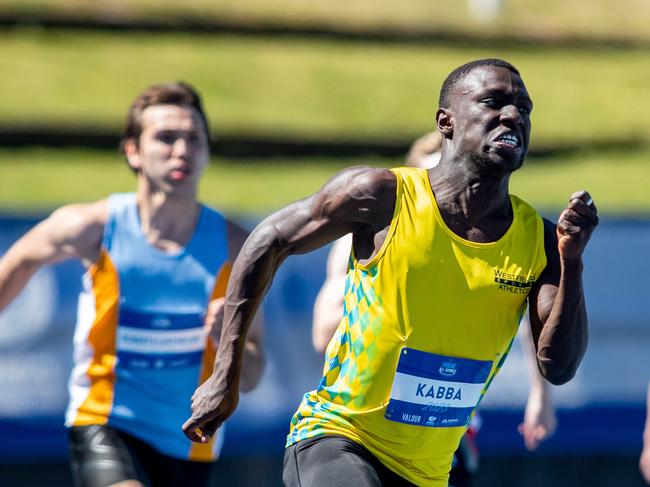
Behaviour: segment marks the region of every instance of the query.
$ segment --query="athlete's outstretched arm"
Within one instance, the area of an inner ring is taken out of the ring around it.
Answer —
[[[257,226],[245,243],[234,264],[227,290],[222,333],[212,376],[198,388],[192,399],[192,417],[182,426],[185,433],[192,441],[207,442],[217,429],[234,411],[237,405],[243,351],[246,336],[250,323],[266,292],[278,267],[289,255],[308,252],[351,232],[358,236],[360,253],[371,255],[374,235],[390,224],[395,201],[396,178],[389,170],[365,168],[353,168],[342,172],[331,180],[316,194],[287,207],[270,216]]]
[[[262,376],[266,361],[263,344],[263,314],[259,312],[254,315],[247,337],[242,362],[242,368],[240,386],[241,391],[250,391],[256,387]],[[208,333],[213,345],[217,350],[220,341],[223,324],[225,296],[211,300],[207,308],[205,323]],[[228,220],[228,236],[229,258],[234,260],[239,253],[249,233],[234,222]]]
[[[532,291],[530,297],[530,310],[531,330],[537,353],[537,362],[541,373],[550,382],[557,385],[565,383],[573,377],[585,353],[588,339],[588,325],[582,283],[582,274],[583,266],[582,255],[589,239],[598,222],[597,210],[588,192],[581,191],[573,194],[566,209],[561,213],[556,226],[545,220],[545,247],[547,258],[547,266]]]
[[[253,317],[246,339],[242,360],[242,367],[240,385],[240,390],[245,392],[253,389],[260,381],[265,367],[266,359],[263,344],[263,336],[264,326],[262,313],[259,310]],[[249,233],[237,225],[231,223],[229,234],[232,235],[232,242],[231,255],[236,257],[239,253],[249,235]]]
[[[104,200],[91,204],[65,206],[53,212],[48,218],[36,225],[7,250],[0,260],[0,311],[15,298],[41,266],[74,257],[79,258],[88,266],[97,260],[100,248],[103,226],[106,219],[107,208]]]

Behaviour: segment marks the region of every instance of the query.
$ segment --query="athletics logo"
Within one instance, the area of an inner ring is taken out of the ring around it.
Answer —
[[[439,369],[439,373],[444,376],[450,377],[455,375],[457,372],[457,364],[456,364],[452,362],[443,362],[442,366]]]
[[[172,324],[170,319],[163,315],[159,315],[161,316],[155,316],[152,321],[152,327],[155,328],[169,328]]]
[[[495,268],[494,271],[494,282],[498,284],[498,289],[504,291],[516,294],[528,294],[532,286],[536,280],[536,276],[530,272],[525,274],[519,273],[515,274],[502,271]]]

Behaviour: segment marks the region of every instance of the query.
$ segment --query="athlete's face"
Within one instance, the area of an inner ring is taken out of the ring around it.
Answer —
[[[468,73],[455,87],[451,105],[453,116],[453,143],[459,154],[467,155],[470,160],[482,170],[487,170],[496,173],[510,173],[521,166],[528,148],[531,128],[530,115],[532,108],[532,102],[520,76],[505,68],[492,66],[481,66]]]
[[[168,193],[181,194],[195,194],[199,180],[209,160],[209,145],[204,124],[195,108],[187,106],[165,105],[155,105],[146,108],[142,113],[142,130],[138,146],[133,145],[127,153],[130,163],[152,188]]]

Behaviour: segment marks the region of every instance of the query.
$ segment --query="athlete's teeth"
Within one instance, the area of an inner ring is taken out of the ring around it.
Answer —
[[[505,141],[511,142],[515,145],[519,144],[518,143],[518,138],[515,136],[509,134],[501,136],[503,137],[500,138]]]

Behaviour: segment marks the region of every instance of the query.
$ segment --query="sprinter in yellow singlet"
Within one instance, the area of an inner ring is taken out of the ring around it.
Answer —
[[[287,486],[386,486],[405,485],[447,486],[452,456],[480,401],[506,358],[527,303],[540,372],[549,381],[558,385],[572,379],[587,347],[587,322],[582,286],[582,253],[598,220],[595,205],[587,191],[574,192],[556,225],[542,219],[532,207],[509,192],[509,176],[522,165],[529,145],[531,100],[518,70],[503,60],[490,59],[471,62],[454,70],[443,83],[435,122],[443,138],[440,164],[428,170],[409,168],[392,169],[354,168],[341,172],[314,195],[285,208],[262,222],[248,239],[234,265],[227,292],[224,324],[214,373],[194,394],[192,414],[183,429],[193,441],[205,442],[236,407],[243,342],[252,317],[281,262],[290,254],[309,251],[348,233],[353,233],[353,247],[347,275],[344,316],[328,348],[322,379],[315,390],[306,393],[292,420],[285,451],[283,479]]]

